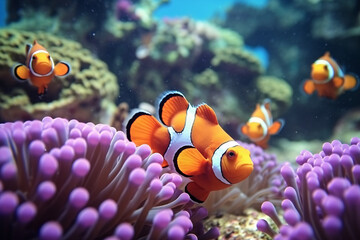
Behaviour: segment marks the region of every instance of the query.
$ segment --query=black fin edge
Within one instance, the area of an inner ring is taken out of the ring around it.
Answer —
[[[191,175],[187,175],[183,173],[180,169],[178,165],[178,162],[177,161],[180,153],[184,150],[188,148],[195,148],[191,146],[184,146],[182,147],[175,153],[174,158],[174,166],[177,172],[182,175],[186,177],[192,177]]]
[[[163,120],[162,117],[162,110],[166,102],[171,98],[175,96],[180,96],[185,98],[183,94],[177,91],[169,91],[168,93],[167,91],[161,99],[158,105],[159,106],[158,115],[160,116],[158,116],[162,124],[166,125]]]
[[[202,201],[198,199],[195,197],[190,193],[189,192],[187,188],[188,185],[186,185],[185,188],[185,192],[190,196],[191,200],[197,203],[201,203],[200,204],[204,202],[205,201]]]
[[[145,112],[139,111],[140,112],[136,112],[129,120],[126,126],[126,135],[129,141],[133,141],[131,139],[130,130],[131,126],[135,121],[138,118],[143,115],[147,115],[151,116],[151,114]]]

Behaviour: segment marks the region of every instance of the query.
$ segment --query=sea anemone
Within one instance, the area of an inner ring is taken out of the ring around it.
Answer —
[[[282,201],[283,217],[287,224],[282,223],[273,204],[267,201],[262,204],[262,211],[274,220],[280,231],[277,232],[269,226],[268,222],[264,220],[260,220],[257,225],[258,229],[277,239],[325,239],[357,239],[360,234],[360,230],[359,226],[360,220],[360,138],[355,137],[351,139],[350,145],[344,144],[337,140],[324,143],[322,151],[317,154],[313,154],[305,150],[296,158],[296,162],[300,165],[295,173],[291,166],[285,165],[281,168],[281,173],[287,185],[284,191],[285,199]]]
[[[252,160],[254,164],[254,170],[248,178],[230,188],[218,191],[212,192],[209,196],[204,205],[211,214],[220,214],[224,213],[243,214],[245,209],[252,208],[259,210],[263,201],[271,199],[274,203],[274,204],[280,206],[282,196],[281,191],[286,186],[280,174],[280,169],[282,165],[278,163],[275,155],[265,152],[262,148],[251,143],[251,144],[238,141],[239,144],[250,151]]]
[[[196,235],[189,232],[194,229],[201,236],[216,236],[216,228],[206,233],[201,227],[201,219],[205,217],[202,209],[189,209],[189,196],[177,188],[182,182],[181,177],[174,173],[162,173],[161,164],[164,158],[158,153],[151,154],[149,145],[136,146],[127,140],[123,132],[104,124],[83,123],[73,120],[45,117],[42,121],[38,120],[0,124],[0,235],[2,239],[27,239],[31,238],[50,239],[89,239],[111,237],[115,239],[135,239],[143,237],[150,239],[182,239],[186,236],[196,240]],[[196,230],[192,225],[200,225]]]

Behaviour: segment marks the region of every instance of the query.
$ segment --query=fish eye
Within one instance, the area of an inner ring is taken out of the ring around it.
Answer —
[[[32,59],[35,60],[36,60],[36,56],[33,56]]]
[[[227,158],[232,159],[236,156],[235,152],[232,150],[231,150],[227,152]]]
[[[328,71],[328,69],[327,65],[324,65],[324,70],[327,71]]]
[[[48,59],[50,60],[50,55],[48,55]]]

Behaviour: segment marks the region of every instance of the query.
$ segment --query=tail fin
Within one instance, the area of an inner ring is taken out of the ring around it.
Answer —
[[[134,114],[129,120],[126,126],[126,130],[127,138],[138,146],[144,144],[148,144],[151,148],[153,152],[157,152],[163,155],[168,147],[170,141],[170,137],[168,132],[166,128],[159,123],[155,117],[145,112],[139,111]]]
[[[347,74],[344,78],[344,82],[343,86],[344,90],[354,90],[358,88],[359,84],[359,79],[354,75]]]

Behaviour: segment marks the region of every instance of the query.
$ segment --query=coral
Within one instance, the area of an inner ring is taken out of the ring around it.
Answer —
[[[124,124],[123,124],[129,113],[129,105],[125,102],[123,102],[118,105],[116,110],[113,115],[110,122],[110,126],[111,126],[118,130],[124,131]]]
[[[333,131],[332,139],[337,139],[341,141],[345,142],[349,141],[352,137],[353,136],[360,136],[360,110],[359,108],[355,108],[350,110],[341,117],[337,122],[333,130]]]
[[[241,36],[232,31],[218,27],[212,24],[185,18],[177,18],[175,19],[164,19],[163,22],[159,22],[156,29],[150,32],[149,41],[145,44],[140,42],[139,47],[146,49],[147,54],[132,63],[127,83],[129,87],[137,94],[139,101],[152,102],[163,90],[176,89],[186,93],[190,100],[196,103],[200,101],[199,96],[203,96],[201,100],[206,102],[226,116],[230,116],[234,119],[224,119],[219,121],[235,123],[242,115],[242,105],[251,93],[246,93],[247,89],[251,89],[255,79],[262,71],[259,60],[253,55],[244,49],[244,43]],[[234,84],[246,84],[240,88],[234,88]],[[224,97],[231,105],[224,103]],[[240,109],[234,115],[234,108]],[[227,115],[228,111],[232,114]]]
[[[254,169],[248,178],[240,183],[236,184],[230,188],[214,192],[210,194],[204,205],[208,210],[210,214],[220,214],[224,213],[239,214],[243,214],[246,209],[253,208],[260,210],[260,207],[263,201],[272,199],[276,205],[280,206],[280,200],[282,197],[281,192],[285,186],[285,184],[281,177],[280,172],[281,164],[277,163],[276,156],[272,154],[269,154],[259,147],[253,144],[249,144],[238,141],[240,145],[249,150],[251,154],[251,158],[254,164]]]
[[[137,146],[127,140],[124,133],[104,124],[83,123],[75,120],[45,117],[42,121],[38,120],[0,124],[0,165],[1,171],[0,208],[1,224],[0,235],[6,239],[28,239],[32,238],[49,239],[98,239],[106,237],[125,239],[136,239],[146,236],[150,239],[182,239],[187,235],[193,239],[197,236],[189,230],[196,231],[199,237],[215,237],[219,234],[215,228],[206,233],[202,228],[201,221],[208,213],[202,208],[184,210],[190,199],[188,195],[177,189],[182,181],[179,175],[172,173],[162,173],[162,156],[156,153],[152,154],[148,145]]]
[[[289,108],[291,107],[292,103],[293,92],[292,88],[285,80],[272,76],[261,76],[256,79],[256,87],[259,93],[261,99],[270,98],[272,103],[271,108],[272,112],[274,116],[278,116],[285,112]]]
[[[264,218],[269,218],[266,215],[251,208],[244,210],[243,215],[235,215],[227,213],[221,216],[211,216],[205,220],[205,226],[211,227],[214,226],[218,226],[220,230],[220,235],[217,239],[221,240],[230,239],[246,239],[267,240],[272,239],[268,235],[262,232],[258,231],[256,226],[257,220]]]
[[[82,121],[90,121],[97,122],[102,121],[107,122],[107,111],[113,110],[114,106],[113,101],[117,96],[119,91],[115,76],[109,72],[105,63],[97,59],[87,50],[81,47],[79,43],[41,32],[34,33],[7,29],[0,29],[0,79],[1,83],[0,88],[1,95],[0,96],[0,121],[7,121],[39,119],[47,115],[55,117],[59,116],[67,118],[76,118]],[[26,83],[18,83],[11,75],[11,68],[16,62],[25,63],[25,45],[32,42],[35,39],[49,51],[55,62],[62,60],[67,61],[71,66],[71,73],[65,78],[57,78],[53,79],[49,86],[47,94],[42,100],[39,100],[33,87]]]
[[[215,50],[215,57],[211,60],[211,64],[213,65],[215,70],[222,71],[226,72],[229,76],[234,75],[239,79],[243,79],[245,75],[246,77],[250,78],[250,79],[259,75],[263,72],[259,59],[250,53],[238,48],[222,48],[224,49],[218,48],[220,49]]]
[[[280,77],[286,80],[293,89],[293,102],[285,121],[292,122],[293,129],[289,124],[281,135],[292,140],[304,139],[308,140],[317,139],[325,140],[331,138],[331,133],[328,129],[334,128],[335,122],[343,116],[344,109],[349,110],[360,105],[360,98],[356,97],[356,92],[351,92],[336,104],[326,103],[324,108],[324,102],[315,100],[311,97],[304,98],[303,92],[299,87],[305,79],[309,77],[310,66],[323,52],[330,51],[333,56],[345,66],[347,71],[359,74],[358,65],[358,51],[353,51],[360,48],[359,13],[359,0],[349,0],[345,2],[321,0],[293,0],[289,1],[277,0],[269,0],[261,7],[252,6],[242,1],[234,2],[228,10],[221,26],[232,30],[242,36],[246,44],[250,46],[261,46],[265,48],[270,58],[269,65],[266,70],[267,75]],[[299,111],[313,119],[312,125],[297,116]],[[343,111],[332,111],[339,108]]]
[[[287,186],[284,191],[285,198],[282,202],[282,208],[284,211],[284,218],[287,224],[282,223],[278,216],[275,208],[271,202],[267,201],[262,204],[262,211],[267,215],[272,218],[279,228],[279,233],[270,227],[267,221],[261,219],[257,225],[259,230],[267,233],[276,239],[357,239],[360,233],[358,224],[360,220],[360,138],[355,137],[351,139],[350,144],[344,144],[337,140],[324,143],[321,151],[317,154],[313,154],[305,150],[295,159],[299,166],[295,173],[291,166],[285,165],[281,168],[281,173],[285,181]]]
[[[11,28],[15,28],[30,31],[46,31],[53,34],[63,35],[84,43],[89,36],[101,29],[107,19],[110,10],[109,6],[112,6],[114,0],[109,1],[105,4],[96,0],[82,0],[78,1],[62,0],[55,0],[50,3],[48,1],[40,0],[33,1],[29,0],[20,1],[18,0],[8,1],[7,12],[8,10],[7,23],[11,24]]]

